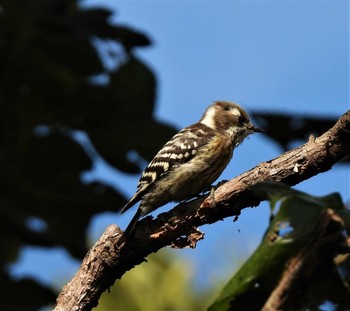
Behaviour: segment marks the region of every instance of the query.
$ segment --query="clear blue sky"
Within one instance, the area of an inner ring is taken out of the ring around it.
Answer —
[[[116,12],[112,19],[114,23],[130,26],[148,34],[154,43],[151,47],[138,49],[137,54],[156,72],[158,84],[155,117],[181,128],[197,121],[208,104],[217,99],[236,101],[249,112],[254,110],[288,112],[315,116],[338,117],[349,108],[349,1],[127,1],[87,0],[82,2],[87,7],[100,5],[111,9]],[[268,222],[268,208],[266,204],[253,209],[245,209],[237,222],[232,224],[232,218],[201,229],[206,232],[205,240],[200,242],[195,250],[178,250],[174,252],[193,261],[201,275],[194,283],[198,286],[205,285],[209,278],[225,275],[237,267],[235,257],[238,253],[240,258],[248,256],[258,244]],[[11,269],[16,276],[39,275],[44,282],[70,277],[78,265],[67,261],[65,254],[59,251],[27,249],[22,253],[21,261]],[[278,156],[282,151],[265,136],[257,134],[246,141],[236,150],[233,160],[220,179],[229,179],[265,160]],[[317,195],[322,195],[336,191],[340,192],[345,200],[350,199],[349,170],[337,165],[332,171],[318,176],[297,186],[301,190]],[[85,180],[99,179],[121,188],[129,195],[133,194],[139,176],[130,176],[119,174],[100,161],[95,166],[95,170],[84,175]],[[96,239],[111,222],[125,227],[133,213],[128,213],[122,217],[113,213],[96,218],[91,227],[92,239]]]

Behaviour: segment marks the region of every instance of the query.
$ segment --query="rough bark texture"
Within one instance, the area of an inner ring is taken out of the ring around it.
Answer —
[[[338,121],[331,129],[318,138],[311,136],[307,143],[299,147],[289,151],[272,160],[265,162],[220,186],[215,192],[215,201],[210,198],[201,198],[185,203],[181,203],[169,212],[161,214],[155,220],[148,216],[137,224],[135,232],[120,248],[116,247],[121,232],[117,226],[113,225],[109,226],[102,236],[86,256],[79,270],[73,278],[63,289],[57,299],[57,305],[54,311],[73,310],[90,310],[97,305],[100,295],[127,271],[143,261],[147,255],[167,245],[178,247],[195,246],[197,241],[204,236],[196,227],[215,222],[230,216],[238,216],[244,207],[257,206],[261,200],[249,190],[249,186],[264,181],[273,181],[282,182],[292,186],[322,172],[329,170],[333,165],[344,157],[350,154],[350,109]]]

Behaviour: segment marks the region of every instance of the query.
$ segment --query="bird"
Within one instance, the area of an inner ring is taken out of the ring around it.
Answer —
[[[222,173],[232,158],[234,149],[249,135],[255,132],[264,132],[252,124],[247,113],[238,104],[228,101],[218,100],[208,107],[198,122],[183,129],[173,136],[159,151],[143,172],[137,185],[137,189],[135,193],[122,209],[122,214],[141,200],[138,209],[123,234],[121,241],[126,239],[134,230],[137,222],[144,216],[164,205],[171,202],[180,202],[191,198],[208,189]]]

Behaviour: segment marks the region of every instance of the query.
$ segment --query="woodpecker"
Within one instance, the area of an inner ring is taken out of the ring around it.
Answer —
[[[122,214],[139,201],[141,202],[135,215],[124,232],[124,240],[132,232],[138,220],[156,209],[170,202],[179,202],[190,198],[207,189],[220,176],[232,157],[234,148],[240,144],[247,136],[254,132],[264,132],[252,124],[246,112],[238,105],[232,102],[224,101],[217,101],[208,107],[199,122],[185,128],[171,138],[155,156],[144,171],[138,183],[136,192],[123,208]]]

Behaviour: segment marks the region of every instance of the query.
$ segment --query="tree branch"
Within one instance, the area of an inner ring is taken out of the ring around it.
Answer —
[[[307,283],[311,284],[310,280],[317,271],[322,270],[321,265],[333,263],[333,257],[339,250],[339,244],[345,244],[346,238],[343,233],[344,229],[344,223],[340,217],[336,215],[334,211],[330,209],[326,209],[322,217],[319,221],[313,233],[307,243],[297,256],[290,260],[282,276],[275,289],[274,289],[264,305],[261,311],[290,310],[297,309],[296,304],[300,299],[300,294]]]
[[[332,128],[318,138],[311,136],[307,143],[299,147],[289,151],[272,160],[263,163],[220,186],[215,192],[215,203],[209,197],[178,204],[175,208],[168,212],[160,214],[155,220],[148,216],[137,224],[135,232],[120,248],[116,247],[121,232],[117,226],[113,225],[109,226],[102,236],[85,257],[79,270],[73,278],[63,289],[57,299],[57,305],[54,311],[73,310],[90,310],[97,305],[100,295],[127,271],[143,261],[146,256],[167,245],[179,247],[189,246],[194,247],[196,242],[204,236],[196,227],[216,222],[226,217],[233,216],[237,218],[243,208],[258,205],[261,200],[248,189],[251,185],[264,181],[273,181],[282,182],[292,186],[329,169],[344,157],[350,154],[350,109],[342,116]]]

